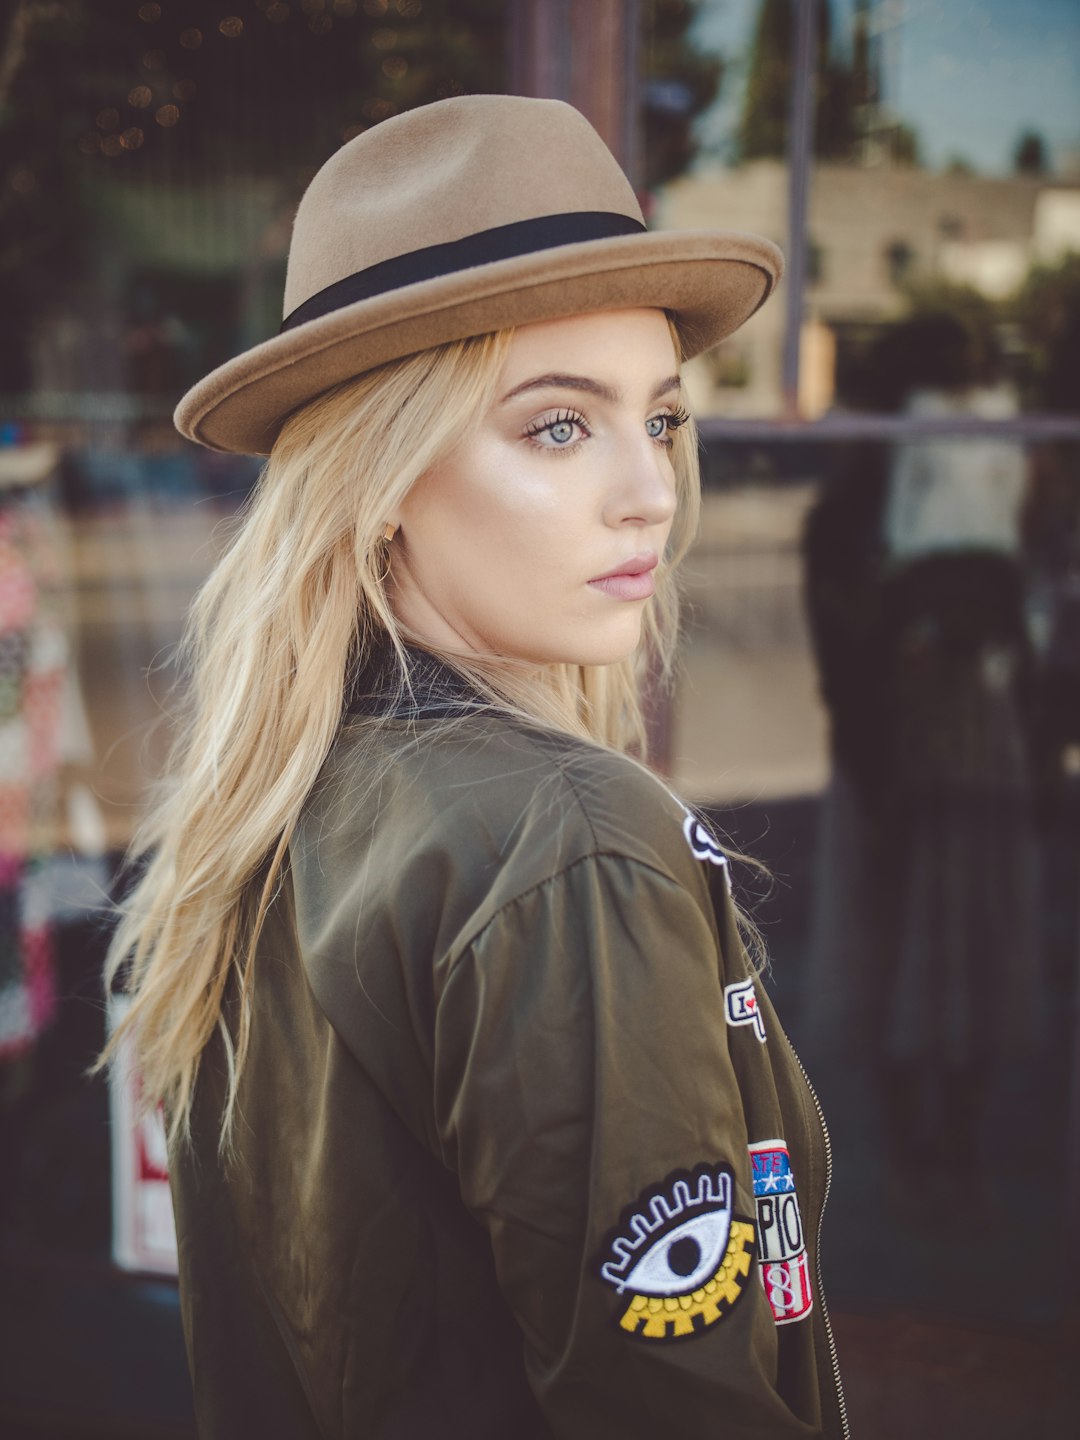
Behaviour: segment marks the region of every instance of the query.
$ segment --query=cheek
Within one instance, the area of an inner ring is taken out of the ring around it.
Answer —
[[[561,462],[521,455],[513,446],[477,447],[467,462],[446,466],[425,478],[411,495],[405,518],[412,511],[416,540],[426,551],[482,557],[486,566],[497,571],[526,565],[548,564],[566,549],[567,538],[579,525],[565,482],[561,487],[554,472]]]

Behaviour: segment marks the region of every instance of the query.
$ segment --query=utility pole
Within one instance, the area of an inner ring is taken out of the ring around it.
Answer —
[[[509,86],[512,94],[565,100],[580,110],[601,135],[635,186],[640,184],[641,172],[637,74],[641,0],[521,0],[511,0],[509,34]]]

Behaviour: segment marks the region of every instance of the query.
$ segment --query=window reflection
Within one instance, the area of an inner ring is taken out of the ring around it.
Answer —
[[[246,457],[216,455],[181,442],[170,424],[175,401],[200,375],[278,330],[288,237],[295,205],[314,169],[340,143],[380,120],[445,94],[505,90],[506,9],[501,0],[340,0],[320,6],[259,3],[232,17],[206,6],[68,4],[5,6],[0,165],[4,233],[0,254],[0,611],[0,1260],[0,1327],[11,1340],[1,1378],[3,1421],[43,1432],[74,1423],[103,1434],[195,1434],[175,1289],[159,1282],[117,1283],[109,1232],[121,1189],[111,1192],[107,1087],[85,1076],[105,1037],[100,975],[117,864],[164,760],[177,701],[171,664],[192,595],[211,568],[259,468]],[[392,26],[394,47],[374,43]]]
[[[950,312],[986,352],[957,383],[984,384],[989,367],[1012,398],[1011,411],[1076,411],[1080,401],[1074,378],[1080,352],[1080,10],[1048,0],[1021,7],[998,0],[950,0],[934,5],[887,0],[818,0],[815,46],[814,168],[807,242],[807,294],[800,354],[799,412],[810,421],[838,409],[901,411],[905,404],[889,374],[892,353],[882,336],[896,325],[916,335],[928,317]],[[648,166],[655,224],[662,226],[744,226],[788,244],[788,156],[795,9],[790,0],[701,0],[691,34],[716,65],[715,92],[705,105],[691,87],[685,60],[669,55],[667,69],[646,88],[644,116],[650,158],[666,133],[665,106],[678,91],[693,117],[693,145],[676,168]],[[700,416],[761,417],[780,414],[784,306],[767,308],[717,352],[689,367],[691,396]]]
[[[823,0],[821,53],[824,77],[846,72],[851,83],[832,109],[819,102],[809,226],[820,264],[810,268],[803,349],[814,375],[805,379],[801,410],[810,419],[833,407],[903,411],[914,374],[937,359],[936,342],[941,337],[953,362],[952,389],[998,383],[1003,393],[999,414],[1077,409],[1078,392],[1061,378],[1077,368],[1080,325],[1076,253],[1080,246],[1080,10],[1045,0],[1020,7],[994,0],[923,5],[884,0]],[[832,336],[832,351],[806,353],[811,336],[824,328]],[[954,329],[942,335],[946,315]]]
[[[675,779],[713,814],[735,845],[768,861],[777,877],[770,895],[749,869],[741,878],[766,933],[785,1019],[819,1086],[839,1155],[830,1252],[837,1287],[846,1299],[1017,1323],[1047,1321],[1057,1313],[1051,1259],[1065,1245],[1065,1181],[1048,1194],[1044,1243],[1006,1278],[984,1257],[1008,1252],[1015,1232],[1017,1176],[1052,1150],[1067,1127],[1078,922],[1074,886],[1080,859],[1080,453],[1075,446],[915,436],[893,444],[711,446],[702,537],[690,562],[694,611],[678,708]]]
[[[744,229],[764,234],[785,248],[787,241],[787,169],[784,159],[784,108],[779,109],[779,128],[773,124],[772,91],[789,84],[787,22],[770,0],[702,0],[696,7],[653,4],[644,38],[649,80],[642,107],[651,224],[660,228]],[[687,367],[686,384],[697,415],[768,416],[780,411],[784,307],[775,303],[766,306],[729,340]],[[667,10],[681,9],[688,45],[677,50],[664,40],[661,21]],[[690,142],[677,150],[665,141],[671,126],[670,105],[682,94],[681,125]],[[688,66],[687,51],[691,46],[699,56],[693,71]],[[658,151],[668,162],[663,168],[654,162]]]

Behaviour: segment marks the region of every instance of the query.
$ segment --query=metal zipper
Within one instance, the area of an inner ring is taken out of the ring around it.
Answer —
[[[818,1296],[821,1307],[828,1346],[844,1440],[851,1440],[846,1404],[840,1372],[837,1351],[824,1291],[821,1263],[821,1244],[825,1209],[830,1194],[832,1179],[832,1151],[831,1140],[824,1114],[819,1098],[800,1058],[787,1034],[783,1032],[789,1049],[798,1066],[815,1106],[824,1138],[826,1162],[825,1187],[818,1219],[815,1264]]]

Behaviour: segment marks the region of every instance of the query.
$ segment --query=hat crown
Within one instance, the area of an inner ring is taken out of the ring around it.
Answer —
[[[460,96],[421,107],[381,123],[345,144],[320,168],[303,195],[295,217],[285,287],[285,316],[323,289],[372,266],[425,247],[447,243],[515,222],[571,212],[605,211],[642,220],[641,210],[628,180],[600,136],[578,111],[563,102],[510,96]]]

